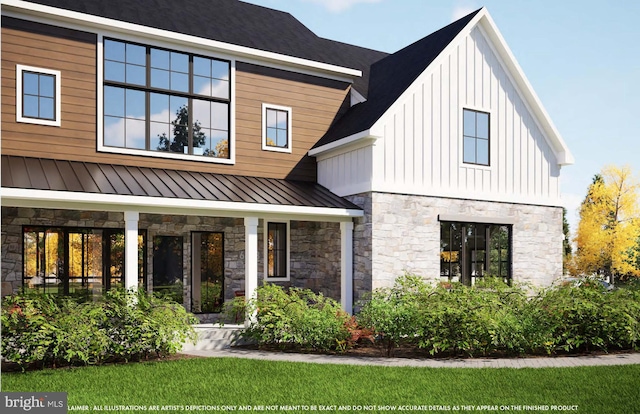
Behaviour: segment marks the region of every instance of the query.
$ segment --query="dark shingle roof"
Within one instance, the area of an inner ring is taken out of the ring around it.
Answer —
[[[354,79],[354,88],[365,97],[368,101],[354,106],[338,119],[314,147],[321,146],[353,134],[369,129],[445,48],[479,11],[470,14],[391,55],[386,53],[318,37],[298,20],[288,13],[235,0],[108,0],[27,0],[34,3],[132,23],[295,57],[361,70],[363,77]]]
[[[354,81],[355,88],[366,96],[369,68],[371,64],[387,55],[386,53],[320,38],[289,13],[235,0],[107,0],[27,0],[30,2],[170,31],[305,59],[356,69],[363,71],[363,77]]]
[[[361,209],[345,199],[338,196],[316,183],[267,178],[242,176],[131,166],[2,155],[1,160],[1,188],[15,188],[148,197],[277,205],[313,207],[359,210]]]
[[[473,18],[481,10],[479,9],[418,41],[374,63],[371,67],[367,101],[354,106],[334,124],[314,147],[318,147],[357,133],[369,129],[400,96],[446,47]]]

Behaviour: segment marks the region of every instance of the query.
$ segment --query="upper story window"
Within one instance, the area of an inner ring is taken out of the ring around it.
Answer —
[[[230,62],[217,59],[110,39],[104,39],[104,125],[103,146],[108,147],[199,156],[229,160],[230,88]]]
[[[290,153],[292,148],[291,143],[291,108],[273,105],[263,104],[262,149],[271,151],[288,152]]]
[[[489,166],[489,113],[467,109],[463,109],[463,162],[468,163]]]
[[[60,71],[46,69],[21,65],[16,65],[16,83],[17,89],[16,101],[17,105],[16,110],[16,118],[17,122],[29,123],[52,126],[61,126],[60,105]]]

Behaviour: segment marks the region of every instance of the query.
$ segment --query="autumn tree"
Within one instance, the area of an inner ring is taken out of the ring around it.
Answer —
[[[577,246],[576,263],[580,272],[587,274],[602,274],[612,282],[616,279],[631,276],[640,276],[640,268],[638,264],[638,256],[637,241],[640,236],[640,183],[632,174],[630,167],[606,166],[601,173],[597,174],[589,187],[587,195],[580,208],[580,219],[575,240]]]
[[[568,271],[569,265],[572,259],[572,247],[570,237],[570,233],[569,224],[567,218],[567,209],[563,207],[563,213],[562,217],[563,225],[563,236],[564,234],[563,243],[563,273],[566,273]]]

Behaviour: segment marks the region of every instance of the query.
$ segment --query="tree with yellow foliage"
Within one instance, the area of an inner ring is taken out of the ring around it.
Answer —
[[[588,193],[580,208],[580,217],[575,240],[577,246],[576,263],[578,271],[585,274],[602,274],[612,282],[616,279],[632,276],[640,276],[640,251],[638,251],[638,240],[640,236],[640,182],[633,175],[630,167],[606,166],[594,179],[588,190]]]

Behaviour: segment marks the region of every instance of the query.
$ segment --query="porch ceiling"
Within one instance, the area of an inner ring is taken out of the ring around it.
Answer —
[[[188,201],[197,205],[245,206],[241,210],[254,210],[263,207],[269,212],[269,207],[290,207],[297,211],[308,208],[341,210],[350,215],[362,215],[359,207],[315,183],[268,178],[231,175],[96,163],[1,155],[1,183],[4,197],[7,189],[36,190],[71,193],[74,197],[82,194],[108,196],[121,196],[123,200],[139,200],[141,205],[147,204],[142,200],[148,200],[150,204],[159,205],[160,199],[166,199],[168,205],[176,206],[179,201]]]

